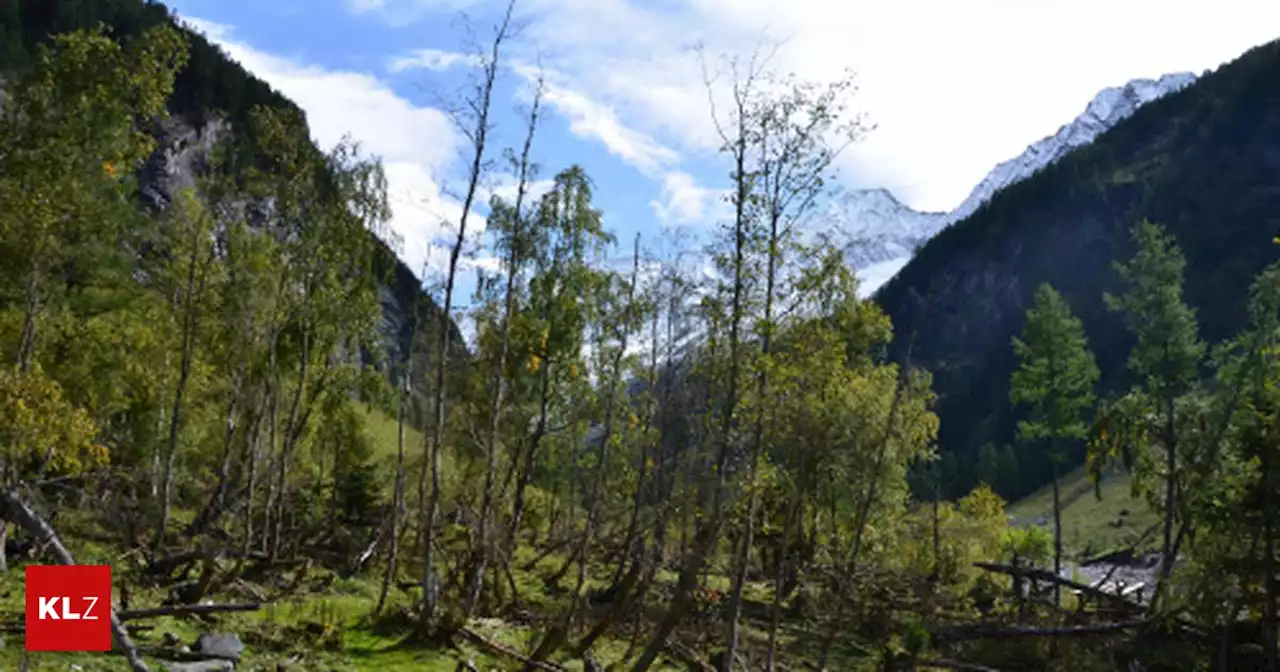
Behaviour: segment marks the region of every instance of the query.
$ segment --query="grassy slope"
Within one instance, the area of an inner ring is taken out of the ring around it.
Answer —
[[[255,613],[222,615],[209,624],[169,617],[143,620],[140,624],[155,627],[135,634],[138,646],[158,646],[164,633],[173,633],[189,644],[201,632],[233,632],[247,643],[246,653],[239,670],[276,670],[281,663],[294,670],[455,672],[459,660],[472,660],[480,670],[507,669],[511,660],[495,660],[484,651],[461,641],[457,649],[427,650],[399,644],[409,625],[392,622],[385,631],[367,619],[377,600],[380,570],[376,567],[357,579],[337,579],[324,590],[287,599]],[[90,540],[99,536],[92,523],[77,514],[66,511],[57,521],[62,538],[80,564],[112,564],[117,573],[128,571],[134,559],[113,546]],[[549,591],[540,578],[553,572],[565,558],[554,553],[527,572],[518,567],[533,557],[530,549],[522,549],[514,572],[524,599],[550,613],[560,612],[569,591]],[[375,447],[375,456],[389,476],[385,481],[388,498],[392,490],[398,428],[395,420],[372,408],[366,413],[366,430]],[[80,653],[32,653],[29,660],[32,670],[67,670],[73,663],[85,672],[123,669],[120,657]],[[9,572],[0,574],[0,622],[13,623],[23,611],[23,570],[15,561]],[[533,628],[488,619],[475,622],[474,629],[492,640],[523,651],[536,633]],[[415,463],[421,458],[422,433],[408,427],[405,442],[409,498],[413,498]],[[22,634],[11,634],[0,649],[0,670],[18,669],[22,653]],[[627,641],[605,638],[593,648],[600,662],[608,664],[623,656]],[[131,608],[159,605],[165,597],[162,592],[131,589]],[[217,603],[252,601],[252,596],[228,591],[211,597]],[[609,570],[597,568],[587,586],[601,588],[609,583]],[[416,599],[412,595],[394,592],[390,613]],[[419,571],[410,557],[405,557],[401,579],[416,576]],[[309,583],[325,578],[325,571],[308,574]],[[581,669],[581,661],[564,661],[569,670]],[[660,660],[657,670],[680,669]],[[178,517],[186,520],[191,512],[183,512]]]
[[[1094,486],[1082,465],[1063,476],[1060,487],[1060,497],[1064,505],[1062,515],[1064,552],[1072,559],[1082,559],[1132,545],[1153,525],[1157,523],[1158,517],[1145,500],[1131,497],[1129,474],[1121,472],[1109,473],[1103,479],[1100,489],[1101,499],[1095,495]],[[1007,510],[1016,523],[1021,525],[1040,524],[1052,530],[1052,485],[1047,485],[1030,495],[1010,505]],[[1155,543],[1156,537],[1150,535],[1144,547]]]

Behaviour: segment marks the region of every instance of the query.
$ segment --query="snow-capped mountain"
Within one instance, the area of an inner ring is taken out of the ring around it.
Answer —
[[[827,222],[838,222],[837,226],[827,232],[834,237],[832,242],[844,248],[853,267],[862,269],[883,261],[909,256],[917,248],[946,225],[949,212],[919,212],[903,204],[886,189],[868,189],[848,192],[831,203],[826,218]]]
[[[901,203],[886,189],[852,190],[832,202],[822,216],[812,221],[810,234],[822,229],[847,251],[850,262],[863,276],[863,291],[872,292],[906,262],[917,248],[946,226],[969,216],[1001,189],[1028,178],[1076,148],[1087,144],[1147,103],[1188,86],[1197,78],[1193,73],[1174,73],[1155,79],[1135,79],[1122,86],[1104,89],[1091,101],[1081,115],[1051,135],[1036,142],[1020,155],[999,164],[981,180],[962,203],[950,212],[918,212]]]
[[[950,214],[949,223],[963,219],[975,211],[999,190],[1029,177],[1076,148],[1090,143],[1098,136],[1132,114],[1141,106],[1163,96],[1186,87],[1197,78],[1191,73],[1177,73],[1163,76],[1157,80],[1143,79],[1134,80],[1121,87],[1112,87],[1102,90],[1089,104],[1084,113],[1068,124],[1060,128],[1056,134],[1039,140],[1016,158],[1000,163],[979,183],[965,200]]]

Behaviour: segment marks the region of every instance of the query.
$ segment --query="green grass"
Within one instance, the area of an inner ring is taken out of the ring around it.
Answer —
[[[1063,505],[1062,516],[1064,551],[1069,558],[1082,559],[1130,546],[1158,521],[1158,517],[1144,499],[1131,497],[1129,474],[1122,472],[1107,473],[1100,484],[1100,500],[1095,494],[1094,485],[1082,466],[1065,475],[1060,482],[1060,498]],[[1019,525],[1035,524],[1042,520],[1047,529],[1052,529],[1052,484],[1008,506],[1008,512]],[[1149,536],[1143,548],[1155,543],[1155,536]]]
[[[417,598],[411,593],[394,591],[382,623],[369,618],[378,597],[380,571],[375,568],[362,577],[334,579],[323,591],[299,595],[269,604],[257,612],[215,615],[208,623],[191,618],[162,617],[138,621],[148,628],[132,634],[139,647],[158,647],[168,632],[190,645],[201,632],[236,633],[247,646],[237,670],[321,670],[331,672],[409,672],[454,672],[460,660],[471,660],[481,671],[511,669],[514,663],[460,637],[453,647],[430,649],[403,642],[411,624],[395,616]],[[576,571],[571,568],[557,589],[548,588],[543,578],[551,574],[566,560],[563,553],[550,554],[526,572],[520,567],[534,556],[531,549],[522,548],[512,570],[524,599],[536,611],[548,614],[562,613],[570,599]],[[62,538],[79,564],[110,563],[118,575],[130,573],[137,561],[111,545],[86,538],[94,529],[92,514],[70,510],[58,520]],[[42,653],[28,653],[30,670],[69,670],[74,665],[84,672],[124,669],[121,657],[94,653]],[[470,627],[484,637],[518,651],[528,651],[542,629],[491,619],[476,619]],[[0,573],[0,622],[14,624],[24,609],[23,565],[14,563],[8,572]],[[616,663],[627,650],[627,629],[619,625],[611,637],[602,638],[592,650],[602,664]],[[19,669],[23,646],[21,633],[9,633],[0,649],[0,670]],[[131,608],[157,606],[166,598],[164,590],[130,588]],[[592,564],[587,575],[587,589],[608,586],[612,568]],[[216,603],[251,602],[252,596],[229,589],[208,597]],[[414,576],[419,571],[412,559],[406,557],[401,576]],[[330,573],[317,569],[307,576],[307,584],[321,580]],[[557,660],[572,671],[581,670],[581,660]],[[655,670],[681,669],[661,659]],[[165,670],[161,661],[148,658],[153,670]],[[293,572],[285,572],[282,578],[290,582]]]

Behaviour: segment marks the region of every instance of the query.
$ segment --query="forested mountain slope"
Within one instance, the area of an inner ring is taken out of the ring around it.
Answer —
[[[1280,224],[1280,41],[1256,48],[1182,90],[1141,107],[1132,117],[1029,179],[1008,187],[969,217],[938,234],[875,296],[895,324],[894,358],[902,360],[912,339],[911,361],[931,371],[939,400],[946,492],[952,495],[966,491],[981,473],[1000,472],[996,483],[1005,496],[1018,497],[1043,484],[1050,474],[1047,460],[1039,449],[1019,447],[1013,460],[1009,455],[1018,416],[1009,403],[1009,378],[1015,362],[1010,339],[1020,331],[1037,285],[1047,281],[1060,290],[1083,321],[1102,372],[1101,388],[1113,391],[1129,385],[1125,364],[1131,344],[1120,322],[1104,308],[1102,294],[1117,287],[1112,262],[1131,255],[1129,228],[1144,217],[1167,228],[1187,255],[1187,300],[1198,312],[1202,338],[1213,344],[1236,332],[1243,325],[1249,282],[1278,252],[1272,243]],[[1081,460],[1084,446],[1076,447],[1074,457]]]
[[[257,159],[258,149],[250,127],[250,112],[258,105],[306,117],[296,104],[249,73],[204,37],[179,25],[164,4],[147,0],[8,0],[0,5],[0,75],[30,66],[38,45],[49,44],[53,36],[104,24],[117,39],[129,38],[163,22],[179,27],[189,46],[186,66],[179,72],[168,106],[171,117],[151,129],[158,145],[140,175],[139,191],[146,206],[164,209],[182,186],[190,186],[203,171],[216,141],[228,137],[236,147],[237,160],[227,171],[235,174]],[[439,308],[421,289],[421,284],[412,272],[380,238],[375,243],[375,271],[380,277],[379,300],[383,313],[379,328],[388,361],[397,362],[407,347],[415,314],[414,301],[420,301],[417,315],[432,316],[427,322],[436,323]],[[450,339],[456,354],[466,351],[461,335],[455,324]],[[421,363],[418,370],[427,370]]]

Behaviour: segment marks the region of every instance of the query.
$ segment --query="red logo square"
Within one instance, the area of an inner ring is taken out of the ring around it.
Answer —
[[[28,564],[25,568],[25,650],[30,651],[111,651],[110,625],[112,580],[110,565],[37,566]]]

